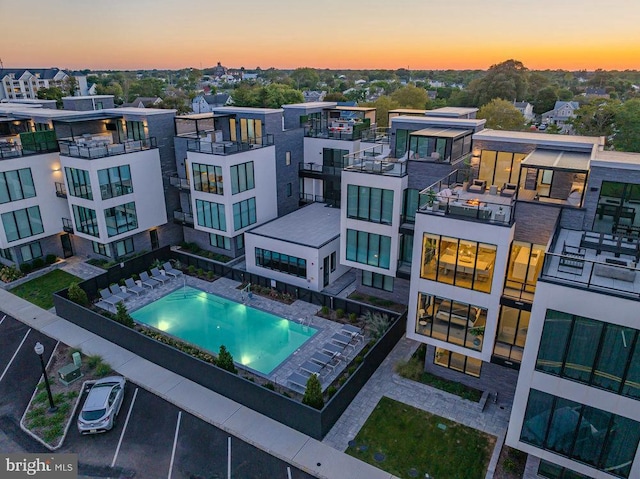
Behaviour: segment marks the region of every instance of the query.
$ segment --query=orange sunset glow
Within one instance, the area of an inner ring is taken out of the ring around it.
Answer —
[[[516,58],[532,69],[640,69],[640,2],[636,0],[611,0],[605,4],[591,0],[541,0],[528,2],[503,0],[440,2],[419,0],[378,0],[343,2],[332,0],[315,3],[286,0],[222,2],[198,0],[112,0],[108,2],[83,2],[76,0],[36,0],[27,8],[15,8],[8,2],[0,2],[0,17],[12,19],[4,23],[0,57],[5,67],[57,67],[75,69],[170,69],[212,66],[218,61],[228,66],[292,68],[303,66],[338,69],[483,69],[509,58]]]

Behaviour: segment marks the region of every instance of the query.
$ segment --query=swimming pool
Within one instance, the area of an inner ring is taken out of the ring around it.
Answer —
[[[300,324],[197,289],[185,286],[131,313],[135,321],[148,325],[216,354],[224,344],[233,356],[235,362],[266,375],[270,373],[298,348],[316,333],[317,329]]]

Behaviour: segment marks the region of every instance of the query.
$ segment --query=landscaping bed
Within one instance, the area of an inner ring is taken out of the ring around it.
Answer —
[[[413,478],[417,477],[483,479],[486,473],[496,438],[485,433],[393,400],[384,396],[377,405],[358,434],[349,444],[346,453],[371,464],[401,478]]]
[[[51,309],[54,305],[52,296],[54,292],[58,291],[70,285],[71,283],[81,281],[81,279],[71,274],[59,269],[55,269],[39,277],[33,279],[10,290],[10,292],[44,309]]]
[[[527,454],[523,452],[505,445],[502,448],[494,475],[494,479],[522,479],[523,477],[527,460]]]
[[[421,345],[413,355],[409,361],[399,362],[396,366],[396,372],[404,378],[419,382],[456,395],[462,398],[475,402],[479,402],[482,396],[482,391],[448,379],[441,378],[425,371],[424,370],[424,364],[426,349],[426,345]]]
[[[250,284],[250,293],[280,302],[289,305],[296,301],[296,297],[291,294],[285,292],[281,292],[273,288],[257,285],[259,284]],[[250,283],[241,283],[236,289],[242,290],[247,287]]]
[[[22,418],[20,424],[22,428],[51,450],[60,448],[67,431],[71,426],[71,420],[78,406],[78,401],[84,384],[106,376],[111,373],[111,368],[98,356],[82,356],[81,372],[84,376],[67,386],[58,379],[58,372],[62,367],[72,363],[72,353],[78,351],[59,342],[47,366],[47,373],[54,404],[58,410],[52,413],[48,412],[49,402],[44,380],[40,381]]]
[[[374,306],[383,308],[401,313],[407,310],[407,306],[399,303],[396,303],[390,300],[373,296],[367,295],[360,292],[355,291],[348,296],[348,300],[349,299],[363,303],[369,304]]]

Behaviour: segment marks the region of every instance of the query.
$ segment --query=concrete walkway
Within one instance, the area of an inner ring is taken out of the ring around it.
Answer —
[[[323,442],[339,450],[345,450],[350,440],[353,440],[379,401],[384,396],[487,433],[497,438],[485,479],[492,479],[506,434],[512,403],[512,398],[503,397],[498,403],[488,400],[483,410],[481,405],[429,386],[402,378],[394,372],[394,365],[400,361],[409,359],[420,343],[405,338],[400,341],[361,390],[341,417],[325,437]],[[490,391],[500,386],[492,384]]]
[[[320,442],[224,397],[142,358],[114,344],[24,300],[0,289],[0,302],[3,311],[33,328],[74,348],[78,348],[88,355],[98,354],[118,372],[133,382],[165,399],[186,411],[275,456],[319,478],[390,479],[394,476],[337,450],[327,443]]]

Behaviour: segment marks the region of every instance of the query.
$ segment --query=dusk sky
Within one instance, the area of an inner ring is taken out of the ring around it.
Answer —
[[[33,0],[25,4],[0,0],[1,36],[0,57],[5,67],[55,67],[75,69],[156,69],[213,66],[219,61],[227,67],[295,68],[303,66],[338,69],[483,69],[510,58],[521,60],[529,69],[640,69],[640,0],[446,0],[327,0],[315,2],[296,0],[240,0],[223,2],[208,0],[112,0],[98,2],[82,0]]]

